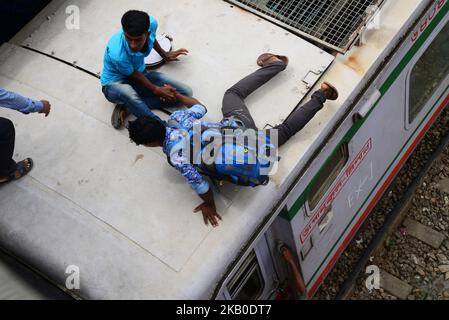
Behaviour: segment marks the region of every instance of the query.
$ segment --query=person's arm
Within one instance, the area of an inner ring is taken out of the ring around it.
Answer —
[[[191,114],[194,118],[199,119],[203,118],[207,113],[208,111],[206,107],[198,100],[195,98],[187,96],[182,95],[177,92],[175,96],[177,101],[181,103],[190,109]]]
[[[167,85],[163,86],[165,87],[160,87],[155,85],[149,81],[147,77],[141,72],[135,71],[135,72],[131,74],[130,79],[131,78],[139,84],[157,96],[164,100],[171,101],[175,101],[176,99],[175,92],[176,94],[176,89],[171,86]]]
[[[210,223],[213,227],[218,227],[218,220],[222,220],[221,216],[217,212],[212,189],[210,188],[209,184],[195,168],[194,166],[187,162],[185,158],[178,153],[174,153],[170,158],[172,163],[175,167],[186,179],[189,184],[195,191],[204,202],[201,205],[194,209],[195,214],[196,213],[201,211],[203,216],[204,221],[207,226]]]
[[[179,56],[184,55],[188,55],[189,51],[188,50],[184,48],[177,50],[169,52],[167,52],[162,48],[157,40],[155,40],[153,47],[156,51],[166,62],[179,61]]]
[[[284,245],[282,245],[281,249],[280,247],[280,252],[282,256],[285,260],[289,266],[292,272],[295,283],[298,291],[300,295],[301,296],[305,295],[307,291],[305,283],[303,277],[300,272],[295,259],[291,251]]]
[[[36,113],[43,113],[47,117],[51,110],[51,106],[49,102],[45,100],[39,101],[33,100],[29,98],[25,97],[13,92],[8,91],[0,87],[0,106],[15,110],[21,112],[25,114]]]

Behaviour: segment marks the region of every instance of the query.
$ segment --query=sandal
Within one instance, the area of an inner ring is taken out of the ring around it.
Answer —
[[[126,118],[129,115],[128,110],[125,105],[116,105],[116,106],[112,115],[111,119],[111,123],[114,128],[118,130],[120,130],[124,126]]]
[[[329,93],[330,93],[328,97],[327,95],[327,99],[332,101],[337,100],[339,96],[339,92],[338,91],[333,85],[328,82],[326,82],[322,83],[330,88]]]
[[[28,158],[18,163],[17,164],[17,169],[7,177],[5,181],[0,182],[0,186],[8,183],[12,181],[18,180],[22,178],[28,174],[33,168],[34,167],[34,163],[32,159]],[[16,174],[18,173],[19,175]]]
[[[269,65],[271,64],[266,64],[274,57],[275,57],[283,62],[287,65],[288,65],[289,61],[288,57],[269,53],[264,53],[257,59],[257,63],[260,67],[264,67]]]

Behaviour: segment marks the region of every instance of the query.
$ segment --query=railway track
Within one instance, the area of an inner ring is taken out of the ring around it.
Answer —
[[[449,299],[449,145],[449,111],[447,107],[422,141],[352,242],[348,247],[314,298],[324,300],[360,299],[369,300],[388,299],[392,300]]]

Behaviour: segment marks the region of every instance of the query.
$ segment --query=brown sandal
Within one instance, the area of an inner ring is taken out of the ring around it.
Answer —
[[[17,167],[15,171],[11,173],[8,177],[5,177],[3,181],[0,182],[0,185],[4,185],[10,182],[18,180],[22,178],[32,171],[34,164],[33,160],[31,158],[27,158],[27,159],[17,163]]]
[[[324,84],[328,86],[331,90],[330,89],[331,94],[330,95],[327,99],[333,101],[338,99],[339,95],[339,93],[337,89],[332,85],[328,82],[324,82]]]
[[[288,57],[269,53],[264,53],[257,59],[257,63],[260,67],[264,67],[268,65],[267,62],[274,57],[276,57],[287,65],[288,65],[289,61]]]
[[[114,128],[118,130],[119,130],[124,126],[126,118],[129,114],[129,112],[125,105],[117,105],[116,106],[112,115],[111,119],[111,123]]]

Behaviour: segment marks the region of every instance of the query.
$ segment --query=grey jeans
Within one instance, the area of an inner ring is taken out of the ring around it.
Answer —
[[[224,119],[233,118],[240,120],[246,129],[251,129],[258,130],[258,129],[245,103],[246,98],[277,75],[286,69],[286,64],[283,62],[277,62],[268,66],[261,68],[252,74],[242,80],[226,91],[223,101],[222,111]],[[326,100],[325,94],[319,90],[312,95],[312,99],[301,107],[296,109],[283,123],[274,128],[278,130],[279,140],[279,146],[283,145],[292,137],[305,127],[322,108]]]

